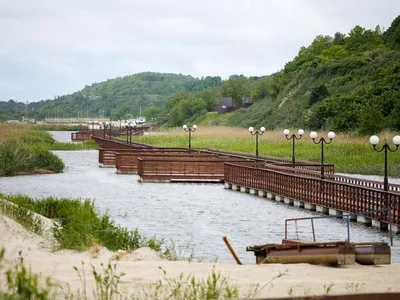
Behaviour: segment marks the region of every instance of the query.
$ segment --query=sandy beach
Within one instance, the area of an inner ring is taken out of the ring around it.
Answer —
[[[282,297],[291,295],[317,295],[326,293],[326,286],[331,286],[331,293],[400,291],[400,264],[395,264],[384,266],[362,266],[358,265],[342,267],[333,267],[303,264],[283,265],[278,264],[264,265],[245,265],[175,261],[168,261],[161,255],[149,249],[140,249],[128,255],[122,255],[120,260],[116,260],[116,254],[104,248],[83,252],[77,252],[65,250],[54,252],[52,242],[27,230],[17,223],[4,215],[0,215],[0,248],[5,248],[6,252],[5,258],[6,265],[13,262],[18,256],[18,252],[22,251],[25,262],[29,265],[34,273],[40,274],[42,278],[49,276],[56,280],[65,290],[68,283],[71,290],[82,289],[82,283],[74,267],[81,269],[83,261],[87,279],[87,287],[89,291],[96,285],[91,275],[91,265],[100,270],[100,263],[106,264],[110,261],[117,266],[117,272],[126,273],[122,278],[122,289],[130,295],[137,292],[139,288],[163,278],[163,269],[169,277],[178,277],[183,273],[185,277],[190,274],[200,278],[207,278],[213,269],[230,278],[230,282],[238,285],[244,297],[252,285],[259,284],[261,289],[256,297]]]

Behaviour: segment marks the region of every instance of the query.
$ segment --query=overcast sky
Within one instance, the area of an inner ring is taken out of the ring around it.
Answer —
[[[400,0],[247,0],[87,0],[0,0],[0,101],[12,100],[32,102],[74,92],[94,82],[145,71],[189,74],[196,77],[216,75],[226,78],[233,74],[243,74],[247,76],[267,75],[282,69],[285,63],[294,58],[301,46],[308,46],[317,34],[332,35],[337,31],[348,33],[356,24],[369,29],[379,25],[387,29],[393,20],[400,12]]]

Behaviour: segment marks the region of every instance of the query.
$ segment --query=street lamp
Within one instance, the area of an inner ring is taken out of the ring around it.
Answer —
[[[376,149],[376,147],[379,143],[379,137],[375,135],[370,137],[370,143],[372,144],[375,151],[380,152],[384,151],[384,191],[388,191],[388,163],[388,158],[387,154],[388,149],[391,152],[396,152],[398,149],[400,145],[400,136],[396,136],[392,139],[393,143],[396,147],[395,149],[391,149],[389,145],[390,144],[385,143],[380,150]]]
[[[317,132],[313,131],[310,134],[310,136],[315,144],[321,144],[321,179],[323,179],[325,178],[324,169],[324,143],[326,144],[330,144],[334,138],[335,137],[335,133],[333,132],[332,131],[328,133],[329,142],[322,137],[322,139],[321,137],[317,143],[315,140],[317,137]]]
[[[90,130],[90,126],[92,130],[92,136],[94,133],[94,126],[95,122],[93,121],[88,121],[88,127]]]
[[[304,130],[303,129],[299,129],[298,132],[298,137],[294,134],[293,133],[290,137],[288,136],[290,132],[289,129],[285,129],[283,132],[287,139],[290,140],[291,138],[292,142],[292,163],[294,168],[295,166],[295,140],[297,140],[301,139],[304,134]]]
[[[126,122],[125,125],[127,137],[126,135],[126,142],[128,145],[128,133],[129,135],[129,144],[131,144],[132,134],[132,130],[136,127],[134,122]]]
[[[100,125],[100,129],[103,129],[103,139],[105,139],[106,135],[106,130],[107,128],[111,128],[111,124],[108,122],[101,122]]]
[[[184,126],[183,124],[183,128],[185,132],[188,132],[189,136],[189,150],[191,147],[191,133],[195,131],[196,131],[197,127],[197,125],[193,125],[193,127],[189,127],[185,124]]]
[[[258,152],[259,154],[258,147],[259,143],[258,140],[258,136],[263,134],[265,131],[265,127],[261,127],[260,130],[256,130],[255,132],[253,127],[249,127],[249,129],[248,129],[251,134],[251,135],[255,135],[256,137],[256,158],[257,160],[259,156]]]
[[[111,141],[112,133],[112,127],[114,126],[114,122],[110,122],[109,125],[109,138]]]

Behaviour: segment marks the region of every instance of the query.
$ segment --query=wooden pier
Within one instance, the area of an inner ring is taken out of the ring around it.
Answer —
[[[99,163],[105,167],[115,167],[117,172],[121,174],[138,174],[141,182],[202,181],[216,181],[225,182],[226,188],[249,193],[294,206],[340,217],[345,213],[352,213],[390,208],[389,211],[376,213],[367,216],[361,215],[350,219],[386,230],[391,226],[393,232],[400,232],[400,185],[390,184],[388,193],[383,190],[383,183],[375,181],[366,180],[334,174],[334,165],[325,164],[325,179],[320,178],[320,164],[314,162],[298,161],[293,166],[290,159],[260,156],[257,160],[253,155],[212,149],[165,148],[134,142],[128,144],[124,141],[112,138],[92,137],[100,146],[99,155]]]

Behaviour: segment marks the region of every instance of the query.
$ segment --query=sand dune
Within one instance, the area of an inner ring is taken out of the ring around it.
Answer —
[[[50,276],[58,282],[65,288],[67,284],[74,290],[82,288],[82,283],[73,267],[82,268],[82,261],[87,277],[87,286],[89,290],[94,287],[95,283],[91,275],[91,265],[100,270],[100,263],[107,264],[110,260],[117,265],[117,272],[124,272],[122,288],[128,293],[135,293],[139,287],[163,278],[164,274],[160,267],[167,272],[168,277],[178,277],[182,272],[185,276],[192,274],[199,278],[205,278],[212,272],[214,265],[216,271],[220,271],[222,275],[229,277],[231,282],[238,284],[244,294],[251,284],[260,284],[261,287],[267,284],[259,293],[257,297],[274,296],[287,296],[291,290],[294,295],[315,294],[325,294],[324,286],[333,284],[331,293],[394,291],[400,291],[400,264],[385,266],[364,266],[356,265],[337,268],[304,264],[288,265],[256,265],[216,264],[179,261],[168,261],[161,255],[149,249],[143,248],[131,253],[121,251],[114,253],[104,248],[99,248],[84,252],[77,252],[66,250],[54,252],[50,241],[26,230],[22,226],[6,216],[0,215],[0,248],[6,248],[6,264],[12,263],[18,256],[18,252],[22,251],[25,262],[31,266],[33,272],[40,274],[44,277]],[[266,284],[280,273],[284,275]]]

